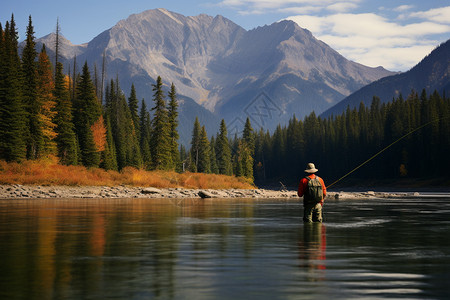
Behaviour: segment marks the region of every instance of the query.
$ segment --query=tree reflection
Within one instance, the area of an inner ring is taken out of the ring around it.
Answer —
[[[0,298],[49,299],[80,299],[88,297],[114,297],[126,299],[135,296],[173,298],[177,288],[177,264],[181,258],[194,263],[186,269],[191,272],[200,267],[211,253],[222,253],[223,257],[230,247],[232,222],[238,218],[250,219],[253,215],[253,205],[244,205],[236,211],[231,210],[234,201],[188,199],[169,201],[165,199],[101,199],[35,200],[8,202],[7,207],[0,207],[0,254],[3,258],[0,265]],[[246,232],[244,243],[240,245],[245,254],[252,250],[253,226],[249,223],[243,228]],[[207,287],[207,281],[196,282]]]

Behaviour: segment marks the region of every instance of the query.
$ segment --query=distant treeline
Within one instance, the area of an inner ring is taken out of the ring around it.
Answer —
[[[323,119],[312,113],[302,121],[293,117],[286,127],[278,126],[273,134],[261,131],[255,137],[255,180],[283,181],[291,184],[302,175],[306,162],[314,162],[324,178],[328,178],[328,183],[339,178],[403,136],[427,123],[427,125],[406,137],[372,160],[352,174],[352,178],[374,179],[425,178],[449,177],[450,157],[450,99],[435,92],[429,96],[424,89],[420,96],[413,90],[406,100],[400,95],[391,102],[382,104],[378,97],[374,96],[370,108],[361,103],[358,110],[348,108],[344,114]]]

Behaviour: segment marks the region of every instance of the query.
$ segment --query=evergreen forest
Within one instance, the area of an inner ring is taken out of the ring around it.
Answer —
[[[222,174],[246,177],[258,184],[283,183],[294,185],[303,174],[303,169],[308,162],[315,162],[321,176],[329,182],[338,178],[370,158],[379,151],[395,142],[389,149],[357,170],[351,177],[363,180],[413,178],[448,178],[450,143],[450,98],[432,91],[423,90],[420,95],[414,89],[406,99],[401,95],[386,104],[374,95],[370,108],[361,103],[359,109],[349,109],[341,115],[322,118],[313,113],[299,121],[294,115],[286,126],[279,125],[273,133],[261,129],[255,133],[248,117],[241,136],[229,137],[225,120],[221,120],[219,132],[209,136],[197,117],[194,121],[190,149],[178,144],[178,105],[176,88],[173,84],[165,92],[162,78],[158,77],[153,85],[152,107],[147,107],[145,100],[139,100],[132,84],[128,99],[123,92],[118,79],[105,80],[105,73],[98,74],[96,65],[90,68],[85,61],[81,73],[76,72],[76,57],[71,67],[73,72],[63,73],[64,66],[58,60],[58,24],[55,45],[56,59],[51,63],[45,47],[37,49],[30,15],[25,43],[20,55],[16,25],[13,16],[3,27],[0,23],[0,159],[10,162],[18,162],[56,157],[60,164],[103,168],[107,170],[121,170],[126,167],[150,170],[167,170]]]

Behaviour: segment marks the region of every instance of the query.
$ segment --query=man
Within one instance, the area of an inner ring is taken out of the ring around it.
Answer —
[[[304,170],[308,175],[300,180],[298,188],[298,196],[301,197],[303,196],[304,214],[303,221],[307,223],[316,222],[322,222],[322,208],[326,194],[326,187],[323,180],[319,177],[314,174],[318,171],[313,163],[308,163],[306,169]]]

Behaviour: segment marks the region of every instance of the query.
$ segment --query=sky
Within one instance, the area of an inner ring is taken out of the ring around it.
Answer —
[[[75,1],[57,0],[20,0],[8,1],[2,0],[0,7],[0,21],[3,25],[14,15],[21,41],[24,39],[29,16],[31,15],[36,39],[56,31],[56,23],[59,19],[61,33],[74,44],[80,44],[88,42],[101,33],[132,14],[142,12],[149,9],[162,8],[187,16],[194,16],[204,13],[212,16],[221,15],[248,30],[287,19],[295,21],[301,27],[309,30],[318,39],[324,42],[348,59],[372,67],[382,66],[390,71],[407,71],[418,63],[436,47],[450,38],[450,0],[346,0],[342,1],[320,0],[167,0],[79,0]]]

